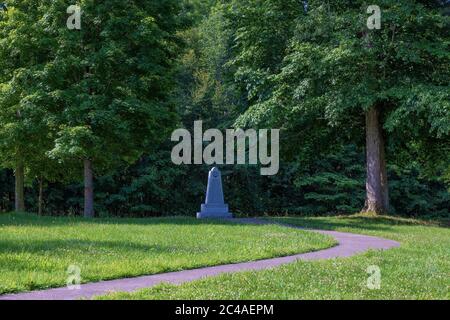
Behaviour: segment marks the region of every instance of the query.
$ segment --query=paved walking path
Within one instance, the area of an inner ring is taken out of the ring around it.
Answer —
[[[89,298],[115,291],[130,292],[145,288],[151,287],[164,282],[166,283],[179,284],[207,277],[214,276],[225,273],[267,269],[294,262],[297,260],[303,260],[307,261],[343,257],[347,257],[373,249],[376,250],[384,250],[400,246],[399,242],[376,237],[332,231],[314,230],[307,230],[309,231],[331,236],[338,242],[337,246],[319,251],[300,254],[284,257],[267,259],[248,262],[207,267],[196,269],[145,276],[82,284],[80,289],[76,290],[71,290],[66,287],[28,292],[8,295],[0,296],[0,300],[69,300],[85,298]],[[264,224],[271,223],[256,219],[236,219],[234,220],[243,223]],[[296,226],[284,225],[288,227],[301,228]]]

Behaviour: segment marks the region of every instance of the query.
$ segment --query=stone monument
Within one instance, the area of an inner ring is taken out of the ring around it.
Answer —
[[[201,212],[197,213],[197,219],[210,218],[218,218],[222,219],[227,218],[233,218],[232,214],[228,210],[228,205],[224,203],[224,199],[222,185],[221,174],[218,168],[214,167],[209,173],[208,178],[208,182],[206,195],[206,199],[205,203],[201,205]]]

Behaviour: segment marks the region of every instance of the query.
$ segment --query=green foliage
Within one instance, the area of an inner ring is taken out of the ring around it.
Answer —
[[[13,208],[13,200],[14,202],[13,196],[14,190],[13,185],[14,187],[14,181],[12,173],[8,170],[2,169],[4,170],[0,170],[0,212],[8,212],[12,210]]]
[[[0,14],[2,17],[0,21],[0,138],[0,162],[5,167],[14,168],[19,164],[23,164],[30,170],[41,163],[50,161],[45,153],[52,145],[52,125],[49,115],[49,110],[52,106],[49,98],[45,92],[45,83],[42,82],[45,66],[52,57],[50,53],[52,46],[55,44],[45,31],[43,15],[45,10],[37,3],[29,1],[10,1],[9,10]],[[57,165],[53,164],[54,168],[41,169],[41,175],[50,175],[52,171],[57,171]]]
[[[309,1],[309,12],[305,13],[300,0],[277,0],[217,1],[211,0],[159,1],[80,1],[83,10],[81,30],[68,30],[65,25],[67,3],[63,1],[40,1],[10,0],[8,12],[0,12],[0,161],[3,168],[14,168],[19,161],[24,163],[28,177],[27,204],[31,210],[36,211],[37,179],[44,178],[44,212],[56,215],[77,215],[83,210],[83,186],[72,181],[81,176],[81,158],[94,160],[96,209],[101,215],[130,216],[193,215],[203,202],[208,166],[174,166],[170,160],[170,132],[175,126],[191,128],[195,120],[203,119],[205,127],[225,129],[233,126],[281,128],[281,170],[276,177],[260,177],[257,166],[222,166],[225,196],[233,212],[242,215],[273,214],[331,214],[360,211],[364,201],[364,111],[375,103],[382,109],[382,119],[386,136],[392,213],[418,216],[426,214],[449,215],[450,163],[449,49],[448,16],[443,16],[440,3],[427,1],[381,1],[382,29],[367,31],[366,1]],[[0,210],[11,210],[12,172],[1,170]]]
[[[148,148],[167,134],[172,126],[175,118],[173,107],[167,103],[167,93],[171,88],[171,70],[178,48],[175,32],[180,26],[177,17],[178,8],[177,1],[161,1],[151,2],[131,1],[125,2],[112,0],[100,4],[90,1],[82,1],[82,27],[80,31],[69,30],[63,25],[58,24],[64,11],[65,2],[54,3],[51,7],[49,25],[56,30],[54,37],[59,41],[59,46],[55,52],[55,59],[47,66],[48,70],[49,88],[48,95],[54,97],[58,104],[55,115],[58,126],[55,146],[50,152],[51,156],[60,160],[73,159],[91,159],[94,163],[94,167],[105,168],[115,167],[122,159],[130,163],[136,160],[144,148]]]
[[[446,184],[442,178],[424,175],[420,165],[415,162],[405,168],[401,168],[397,166],[390,166],[390,186],[391,196],[393,200],[393,213],[401,214],[406,211],[410,216],[419,217],[424,214],[430,217],[449,217],[450,199],[450,194],[448,191],[448,183]]]
[[[407,163],[414,160],[414,155],[418,155],[423,170],[438,172],[448,171],[450,160],[450,94],[449,19],[435,6],[424,5],[419,1],[382,1],[378,4],[382,9],[382,30],[368,30],[366,26],[366,1],[342,1],[330,2],[310,1],[308,14],[293,20],[295,29],[289,41],[278,71],[263,76],[265,85],[249,86],[248,79],[242,79],[237,72],[236,79],[246,85],[249,93],[249,106],[247,111],[236,120],[238,126],[269,126],[283,128],[282,135],[288,137],[282,144],[283,155],[313,160],[310,156],[315,153],[336,154],[336,147],[352,142],[358,145],[363,145],[364,112],[374,105],[381,109],[383,125],[387,135],[388,149],[387,153],[388,163],[399,164],[407,171],[410,167]],[[251,59],[258,62],[266,55],[254,50],[252,43],[258,43],[256,35],[251,42],[242,42],[236,37],[237,57],[235,63],[252,52]],[[337,192],[331,197],[324,197],[320,192],[307,195],[313,201],[320,199],[331,202],[341,195]],[[326,184],[338,178],[327,171],[326,177],[313,177],[319,182]],[[325,205],[319,211],[330,210]],[[301,149],[294,141],[303,143]],[[266,44],[267,50],[275,46]],[[411,207],[407,207],[408,212],[415,211]],[[239,35],[240,29],[235,29],[235,34]]]
[[[356,149],[354,145],[349,145],[340,150],[337,153],[322,157],[308,167],[300,168],[294,181],[296,188],[303,197],[306,205],[295,209],[299,212],[309,214],[344,213],[355,213],[362,209],[364,201],[365,168],[363,165],[363,153]]]
[[[326,124],[350,132],[363,125],[363,114],[370,106],[379,105],[384,115],[384,126],[389,134],[395,136],[397,142],[418,141],[432,135],[437,141],[449,142],[450,124],[449,86],[450,82],[450,64],[448,32],[449,20],[436,9],[426,8],[416,1],[383,1],[379,4],[383,9],[383,26],[381,30],[366,30],[365,1],[338,1],[331,4],[320,1],[310,1],[310,10],[307,16],[296,20],[295,32],[292,38],[280,72],[268,78],[272,92],[266,99],[253,103],[248,111],[237,123],[255,125],[259,123],[282,126],[286,123],[296,123],[298,118],[317,118],[318,130],[322,129],[322,119],[326,119]],[[446,161],[450,155],[446,147]],[[428,153],[433,149],[429,148],[423,151]],[[305,130],[296,130],[302,134]]]

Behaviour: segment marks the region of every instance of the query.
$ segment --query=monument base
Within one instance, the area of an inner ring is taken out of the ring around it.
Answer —
[[[198,212],[197,215],[197,219],[231,219],[233,218],[233,214],[231,213],[225,213],[227,214],[221,213],[220,214],[212,213]]]
[[[232,214],[228,212],[228,205],[220,205],[202,204],[201,207],[201,212],[197,213],[197,219],[227,219],[234,218]]]

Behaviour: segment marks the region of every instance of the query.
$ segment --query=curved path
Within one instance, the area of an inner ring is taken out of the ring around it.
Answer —
[[[83,284],[77,289],[70,290],[66,287],[6,295],[0,296],[0,300],[69,300],[85,298],[90,298],[96,296],[118,291],[126,292],[130,292],[145,288],[151,287],[161,283],[181,284],[187,282],[224,273],[236,272],[267,269],[294,262],[297,260],[318,260],[352,256],[370,250],[384,250],[400,246],[399,242],[376,237],[332,231],[305,229],[304,230],[331,236],[338,242],[337,246],[318,251],[283,257],[240,263],[231,264],[174,272],[114,280]],[[261,224],[268,224],[268,222],[256,219],[235,219],[233,220],[242,223]],[[284,226],[301,229],[301,227],[289,225]]]

